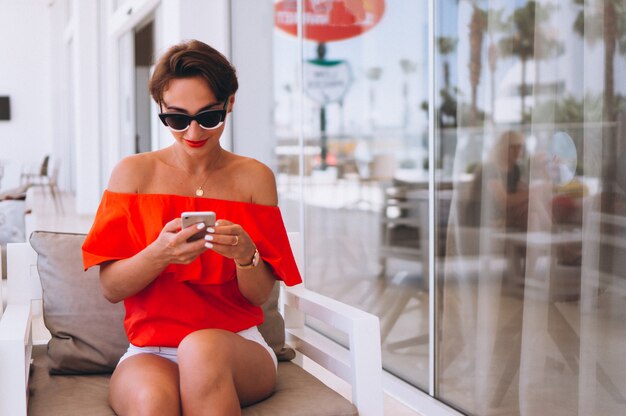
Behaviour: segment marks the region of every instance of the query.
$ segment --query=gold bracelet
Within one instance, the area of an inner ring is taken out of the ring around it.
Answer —
[[[260,259],[260,255],[258,249],[255,248],[255,252],[250,262],[246,264],[241,264],[235,259],[233,259],[236,265],[239,269],[248,269],[253,268],[258,266]]]

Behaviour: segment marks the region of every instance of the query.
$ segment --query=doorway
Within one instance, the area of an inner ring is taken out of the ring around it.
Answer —
[[[151,98],[147,86],[151,71],[152,61],[154,53],[154,21],[150,20],[149,22],[135,29],[134,34],[134,57],[135,83],[135,153],[147,152],[152,150],[151,139]]]

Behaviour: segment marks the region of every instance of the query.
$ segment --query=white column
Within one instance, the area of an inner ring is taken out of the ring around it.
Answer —
[[[273,30],[274,22],[272,2],[257,1],[253,2],[232,2],[232,60],[237,70],[240,84],[236,99],[233,117],[234,131],[233,149],[236,153],[254,158],[274,168],[275,160],[274,152],[276,144],[274,131],[273,50]]]
[[[169,47],[183,40],[196,39],[206,43],[223,53],[227,58],[232,59],[231,54],[230,31],[230,0],[222,0],[201,1],[193,0],[162,0],[160,9],[161,13],[157,20],[158,41],[157,56],[161,54]],[[232,122],[227,125],[221,140],[222,146],[227,149],[232,149]],[[171,135],[164,129],[159,129],[159,142],[162,147],[171,143]],[[245,2],[251,5],[257,2]]]
[[[161,4],[162,20],[162,46],[166,48],[185,39],[197,39],[209,44],[227,56],[230,56],[230,0],[222,0],[200,1],[194,0],[162,0]]]
[[[79,214],[95,212],[100,200],[100,158],[98,153],[100,130],[100,112],[98,88],[99,68],[98,17],[98,0],[82,0],[73,2],[73,14],[75,21],[73,64],[74,82],[73,88],[74,96],[74,120],[76,143],[76,169],[74,173],[76,180],[76,209]]]

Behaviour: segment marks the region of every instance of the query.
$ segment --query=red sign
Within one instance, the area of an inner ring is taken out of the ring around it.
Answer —
[[[303,6],[303,37],[311,41],[324,42],[342,40],[358,36],[375,26],[382,18],[385,7],[384,0],[302,0]],[[297,10],[297,0],[281,0],[275,4],[275,26],[291,35],[297,35],[297,25],[298,21]]]

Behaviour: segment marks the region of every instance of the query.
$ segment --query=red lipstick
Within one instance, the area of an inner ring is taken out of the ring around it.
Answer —
[[[196,148],[202,147],[208,140],[208,139],[203,140],[199,141],[195,141],[184,139],[183,139],[185,143],[191,147]]]

